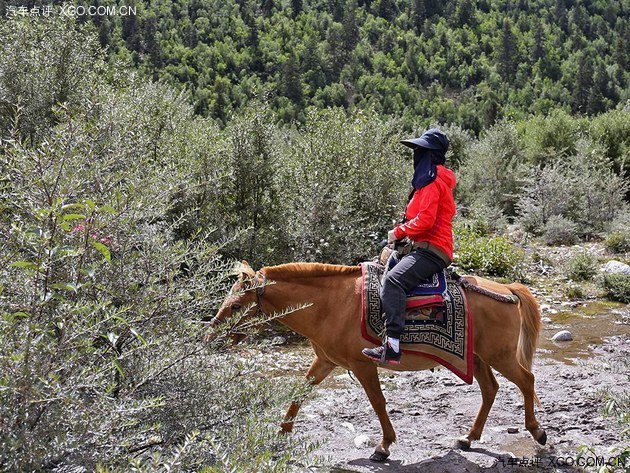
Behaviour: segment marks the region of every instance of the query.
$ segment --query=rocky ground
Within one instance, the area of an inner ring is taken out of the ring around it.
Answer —
[[[497,374],[501,386],[482,438],[468,452],[453,449],[454,440],[470,429],[480,403],[480,393],[476,384],[467,385],[445,369],[432,372],[395,373],[381,371],[381,381],[398,439],[392,447],[390,459],[381,465],[367,460],[380,437],[380,426],[359,383],[345,372],[338,369],[323,383],[303,407],[295,427],[295,435],[305,435],[324,442],[318,453],[326,456],[333,472],[465,472],[580,471],[596,462],[612,460],[620,450],[629,447],[627,435],[614,417],[605,417],[603,411],[609,393],[630,393],[630,306],[598,300],[595,286],[585,283],[583,300],[570,300],[564,296],[566,280],[558,269],[550,265],[533,274],[531,284],[542,308],[545,325],[533,370],[536,377],[536,389],[543,405],[536,410],[538,419],[547,432],[548,444],[540,447],[524,428],[524,414],[520,393],[514,385]],[[273,342],[285,353],[278,362],[278,374],[296,374],[305,371],[310,362],[310,348],[278,337]],[[545,257],[552,265],[554,258],[569,258],[572,251],[584,251],[583,248],[549,249]],[[262,359],[278,361],[277,348],[265,348],[256,355]],[[550,339],[562,329],[571,332],[571,341],[555,342]],[[594,450],[578,460],[578,452],[585,444]],[[630,458],[626,467],[611,471],[630,471]],[[597,253],[601,250],[595,246],[585,250]]]

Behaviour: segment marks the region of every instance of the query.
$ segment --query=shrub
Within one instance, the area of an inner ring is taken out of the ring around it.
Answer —
[[[630,233],[624,233],[618,232],[610,234],[606,237],[605,244],[607,250],[613,253],[624,253],[630,251]]]
[[[457,218],[458,224],[479,235],[487,235],[503,233],[507,227],[508,223],[507,219],[501,210],[494,206],[481,205],[476,203],[467,209],[459,209]]]
[[[508,216],[514,215],[522,176],[524,172],[522,151],[523,147],[519,140],[515,125],[508,121],[502,121],[487,131],[477,142],[473,143],[470,150],[466,155],[466,161],[461,164],[458,174],[457,199],[463,204],[467,206],[477,205],[495,208]]]
[[[516,278],[521,278],[521,266],[524,260],[524,252],[502,237],[490,237],[481,236],[469,230],[459,229],[457,233],[456,245],[456,264],[466,270],[479,271],[484,274]]]
[[[261,367],[236,359],[219,340],[207,348],[200,344],[201,318],[214,313],[229,285],[227,265],[210,230],[193,233],[186,241],[177,237],[182,217],[174,207],[175,189],[196,186],[185,150],[200,148],[205,141],[194,133],[201,130],[181,96],[164,85],[135,83],[124,90],[113,90],[100,81],[91,85],[100,92],[77,102],[80,106],[58,110],[52,127],[42,129],[47,138],[40,146],[32,146],[18,127],[11,142],[3,142],[0,151],[0,361],[0,471],[32,471],[59,468],[128,470],[132,466],[145,471],[177,468],[183,470],[289,471],[309,458],[311,447],[306,441],[276,435],[284,406],[307,393],[303,383],[252,376]],[[29,42],[15,49],[30,58]],[[209,173],[208,188],[220,187]],[[193,145],[183,148],[184,139]]]
[[[283,164],[278,178],[282,186],[282,197],[278,203],[282,209],[281,230],[291,251],[287,258],[311,261],[353,263],[372,258],[378,250],[378,244],[392,226],[394,217],[402,213],[413,170],[410,161],[403,159],[411,155],[399,142],[399,131],[394,122],[383,120],[365,112],[358,111],[349,117],[340,108],[308,113],[305,126],[288,137],[290,144],[283,152]]]
[[[578,230],[577,225],[570,220],[560,215],[555,215],[550,218],[544,226],[543,237],[544,242],[548,245],[570,245],[575,244],[578,240],[577,234]]]
[[[602,285],[605,292],[605,296],[609,299],[625,303],[630,303],[630,275],[620,274],[607,274],[609,275],[604,275]]]
[[[610,160],[605,156],[602,147],[586,139],[581,139],[576,144],[576,153],[565,160],[546,165],[544,168],[531,168],[518,203],[519,220],[526,230],[539,234],[544,226],[552,217],[560,215],[578,224],[578,236],[588,237],[603,231],[606,227],[624,207],[623,197],[629,184],[612,171]]]
[[[587,252],[581,252],[572,258],[567,265],[567,276],[574,281],[581,281],[590,280],[595,275],[597,270],[596,259]]]
[[[580,286],[572,284],[567,286],[564,289],[564,293],[567,298],[572,299],[583,299],[584,297],[584,292],[581,286]]]

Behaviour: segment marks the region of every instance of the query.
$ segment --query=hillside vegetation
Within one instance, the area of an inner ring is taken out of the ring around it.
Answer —
[[[373,110],[379,115],[402,117],[402,123],[409,131],[418,120],[457,124],[478,133],[504,117],[517,119],[558,109],[574,114],[596,115],[630,99],[630,14],[628,3],[620,0],[263,0],[134,1],[138,16],[92,16],[101,46],[108,47],[110,60],[122,59],[152,79],[162,78],[188,93],[196,112],[216,119],[225,126],[232,114],[247,107],[255,97],[268,99],[273,109],[283,121],[305,121],[307,106]],[[98,4],[112,4],[111,0],[100,0]]]

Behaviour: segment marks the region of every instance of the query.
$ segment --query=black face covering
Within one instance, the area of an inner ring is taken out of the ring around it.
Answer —
[[[414,149],[414,172],[412,180],[412,185],[415,190],[418,190],[434,181],[437,176],[437,165],[443,165],[445,162],[445,157],[444,153],[438,150],[431,150],[426,148],[418,147]]]

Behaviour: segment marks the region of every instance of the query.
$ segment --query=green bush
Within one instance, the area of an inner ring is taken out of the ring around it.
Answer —
[[[601,146],[587,139],[579,139],[575,146],[575,154],[549,164],[543,168],[535,167],[530,170],[517,205],[520,222],[526,230],[540,235],[546,224],[552,217],[560,215],[578,224],[578,237],[589,237],[602,232],[625,206],[623,198],[629,184],[613,172],[611,163]]]
[[[583,299],[585,295],[583,290],[582,287],[577,285],[572,284],[567,286],[566,286],[563,291],[565,296],[570,299]]]
[[[521,278],[521,268],[525,255],[523,251],[513,245],[503,237],[489,237],[481,236],[469,230],[459,228],[456,233],[456,265],[466,270],[473,271],[478,271],[483,274],[516,278]]]
[[[466,159],[459,167],[457,188],[456,193],[459,203],[469,207],[485,207],[494,208],[508,216],[513,216],[521,185],[521,180],[525,170],[522,166],[523,161],[522,144],[519,139],[515,124],[509,121],[502,121],[485,132],[477,142],[472,143],[469,151],[465,154]]]
[[[167,86],[131,80],[114,90],[95,76],[91,85],[98,93],[77,101],[77,107],[57,109],[52,125],[39,129],[48,138],[39,146],[31,146],[28,129],[14,129],[11,142],[3,142],[0,151],[0,354],[0,465],[2,471],[39,471],[58,467],[125,471],[134,468],[145,471],[178,469],[192,471],[208,468],[223,471],[289,471],[309,460],[312,447],[306,440],[276,434],[285,406],[308,392],[301,382],[252,376],[262,368],[228,354],[220,340],[206,348],[199,342],[204,329],[201,319],[214,314],[229,286],[229,267],[221,252],[225,242],[216,242],[212,227],[180,239],[181,224],[188,211],[177,212],[177,190],[197,187],[200,179],[190,161],[190,149],[210,159],[202,150],[207,138],[198,134],[211,128],[193,118],[191,107]],[[26,57],[38,54],[25,32],[25,41],[14,48]],[[206,189],[221,188],[223,172],[206,174]],[[74,28],[71,23],[57,22],[56,28]],[[64,38],[64,31],[44,31]],[[49,24],[32,22],[33,29]]]
[[[613,300],[625,303],[630,303],[630,275],[620,274],[607,274],[609,275],[604,275],[602,285],[606,297]]]
[[[613,253],[624,253],[630,251],[630,233],[624,233],[618,232],[610,234],[606,237],[605,244],[607,250]]]
[[[570,220],[560,215],[554,215],[545,223],[543,231],[543,239],[546,244],[551,246],[556,245],[574,245],[578,240],[578,228],[576,224]]]
[[[597,273],[597,263],[595,258],[587,252],[581,252],[569,260],[566,271],[569,278],[575,281],[582,281],[589,280]]]

